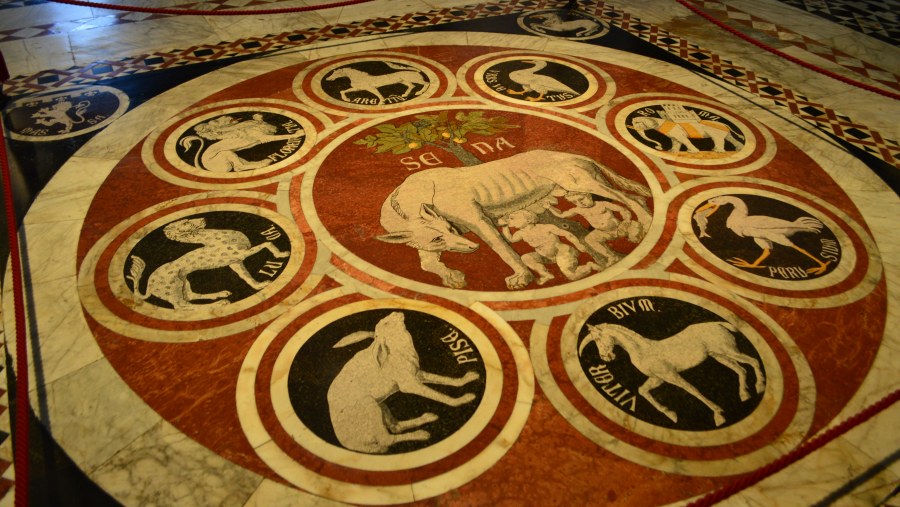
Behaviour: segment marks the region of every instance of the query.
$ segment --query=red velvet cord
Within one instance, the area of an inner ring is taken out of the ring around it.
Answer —
[[[791,62],[844,83],[878,94],[895,99],[900,100],[900,94],[885,90],[857,81],[845,77],[823,68],[803,61],[734,29],[709,15],[685,0],[676,0],[677,2],[721,28],[750,43]]]
[[[366,3],[373,0],[348,0],[334,3],[311,6],[277,9],[243,10],[229,10],[209,11],[186,9],[172,9],[126,6],[78,0],[50,0],[54,2],[73,5],[114,10],[159,14],[182,15],[218,16],[239,15],[258,15],[281,14],[309,11]]]
[[[0,168],[2,175],[10,254],[11,280],[13,290],[16,350],[16,369],[14,455],[14,464],[17,484],[14,501],[15,507],[28,507],[29,429],[28,362],[26,325],[24,305],[23,281],[17,231],[17,225],[11,183],[11,177],[7,159],[6,146],[2,125],[0,125]],[[6,330],[8,338],[10,330]]]

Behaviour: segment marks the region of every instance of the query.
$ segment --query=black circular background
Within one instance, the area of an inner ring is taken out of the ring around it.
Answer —
[[[164,226],[183,219],[205,218],[207,229],[222,229],[238,231],[246,235],[252,247],[270,240],[261,233],[272,228],[280,235],[271,242],[281,252],[291,252],[291,245],[288,236],[283,229],[273,222],[261,216],[243,212],[231,211],[212,211],[192,215],[174,220],[152,231],[139,241],[131,251],[124,267],[123,277],[128,276],[133,262],[131,256],[137,256],[145,262],[146,266],[139,280],[140,291],[145,293],[148,277],[161,265],[172,261],[203,246],[195,243],[182,243],[168,239],[164,233]],[[231,290],[231,295],[224,299],[233,303],[244,299],[258,292],[241,279],[233,270],[227,267],[214,269],[193,271],[187,277],[193,291],[199,293],[212,293],[224,290]],[[289,257],[275,259],[268,250],[263,250],[243,260],[243,264],[257,281],[274,280],[279,276],[289,261]],[[172,304],[151,295],[145,302],[164,308],[172,308]],[[283,263],[277,268],[265,267],[266,272],[275,272],[274,276],[262,276],[258,273],[268,261]],[[133,283],[128,278],[124,278],[129,290],[134,291]],[[197,300],[192,303],[198,305],[214,303],[207,300]]]
[[[295,412],[304,424],[319,437],[333,445],[341,447],[332,428],[327,399],[327,392],[334,378],[354,355],[372,344],[372,339],[367,339],[346,347],[334,348],[336,343],[349,334],[360,331],[373,331],[378,321],[397,310],[404,314],[406,328],[413,337],[413,342],[420,359],[420,370],[451,377],[460,377],[470,370],[480,374],[478,379],[460,387],[426,384],[432,388],[454,397],[475,393],[475,400],[455,408],[420,396],[398,392],[391,395],[383,403],[397,420],[412,419],[428,412],[436,414],[440,419],[421,427],[432,435],[429,440],[396,443],[387,454],[398,454],[428,447],[452,435],[470,419],[483,398],[485,386],[485,369],[483,359],[469,337],[441,318],[419,311],[386,308],[359,312],[342,318],[325,326],[308,339],[298,352],[292,363],[288,377],[289,397]],[[479,358],[477,362],[458,364],[448,346],[440,339],[457,329],[460,339],[465,339],[476,352],[467,356]]]
[[[741,258],[752,264],[764,250],[749,236],[743,237],[736,234],[726,226],[725,222],[734,209],[731,205],[724,205],[709,216],[706,231],[710,237],[700,237],[700,230],[696,220],[691,220],[693,231],[707,249],[722,260]],[[732,194],[747,205],[751,217],[757,215],[772,217],[790,222],[802,217],[810,217],[808,212],[785,202],[770,197],[747,194]],[[769,257],[763,261],[763,265],[777,267],[798,267],[803,269],[818,267],[811,259],[798,251],[787,246],[774,244]],[[791,242],[815,255],[822,250],[822,240],[829,240],[840,249],[836,235],[826,226],[818,233],[798,232],[789,236]],[[766,278],[793,281],[801,281],[807,278],[788,278],[774,275],[766,268],[749,268],[737,267],[743,271]],[[824,276],[832,272],[840,262],[841,252],[837,253],[838,262],[831,262],[822,274],[807,274],[810,279]],[[827,260],[819,257],[823,261]]]
[[[305,135],[298,128],[302,129],[302,125],[294,119],[284,115],[266,111],[231,111],[198,122],[195,126],[225,116],[230,116],[239,122],[252,121],[255,115],[261,115],[264,122],[276,128],[272,135],[278,136],[287,135],[292,133],[286,126],[294,127],[293,133],[303,139],[297,149],[305,142]],[[199,158],[210,146],[219,140],[204,139],[202,147],[197,141],[188,145],[187,149],[183,148],[181,143],[187,136],[198,136],[193,127],[186,130],[179,138],[176,153],[181,160],[192,167],[196,167],[195,160],[202,170],[206,170]],[[238,150],[238,154],[241,158],[253,162],[264,160],[281,149],[289,141],[281,140],[262,143],[249,148]],[[272,162],[276,163],[283,159],[279,159]]]
[[[38,125],[33,115],[42,109],[53,108],[56,103],[63,101],[69,101],[72,106],[62,113],[72,122],[70,134],[75,135],[80,131],[91,127],[111,117],[117,111],[121,104],[120,97],[108,91],[96,88],[87,88],[75,89],[64,95],[56,93],[46,94],[46,98],[37,96],[27,102],[23,101],[8,109],[4,115],[8,129],[12,132],[25,136],[40,137],[52,136],[65,134],[63,123],[53,123],[49,125]],[[80,103],[83,107],[79,108]]]
[[[714,423],[712,411],[691,394],[669,383],[664,383],[650,392],[657,401],[677,414],[678,422],[674,423],[639,394],[637,389],[649,378],[632,365],[631,359],[621,346],[614,346],[615,358],[605,366],[615,379],[610,384],[620,383],[636,397],[636,409],[634,413],[612,400],[602,389],[603,385],[593,383],[589,368],[603,363],[596,346],[588,344],[579,359],[583,372],[597,392],[617,408],[648,423],[671,429],[693,431],[706,431],[733,425],[750,415],[760,403],[762,395],[755,392],[755,374],[748,365],[742,365],[747,374],[747,384],[751,397],[746,401],[739,401],[738,377],[735,372],[710,357],[695,367],[681,371],[681,376],[705,396],[723,409],[726,422],[717,428]],[[609,303],[593,313],[579,332],[578,346],[584,341],[589,332],[586,324],[597,325],[606,323],[624,326],[651,340],[663,340],[680,332],[690,325],[705,322],[725,322],[720,316],[695,304],[672,298],[653,296],[640,296]],[[738,332],[733,334],[739,351],[757,360],[766,378],[766,370],[758,353],[749,340]],[[619,318],[608,310],[624,302],[634,302],[636,311]],[[643,299],[649,300],[655,312],[641,311],[637,301]]]
[[[718,117],[714,119],[700,116],[701,120],[708,120],[717,122],[728,126],[733,133],[740,134],[741,138],[736,136],[743,144],[747,134],[734,123],[714,111],[695,106],[683,105],[686,110],[701,114],[706,112]],[[633,119],[646,117],[660,119],[664,110],[661,105],[643,107],[628,114],[624,123],[629,126],[633,124]],[[660,151],[668,151],[672,146],[672,142],[669,136],[659,132],[655,129],[647,129],[643,131],[647,137],[661,144]],[[712,153],[714,142],[711,138],[690,138],[690,142],[701,152],[707,152]],[[628,129],[633,139],[650,148],[658,149],[654,144],[630,129]],[[737,151],[735,146],[725,140],[724,147],[725,153],[731,153]],[[657,112],[657,116],[647,116],[639,113],[648,111],[649,108]],[[683,155],[689,154],[685,147],[681,146],[677,153]]]
[[[547,60],[535,59],[537,61],[543,61],[547,63],[546,67],[537,72],[537,75],[551,77],[577,92],[579,96],[584,94],[590,86],[588,79],[579,71],[561,63]],[[495,92],[521,100],[526,100],[525,97],[536,98],[533,93],[522,95],[512,95],[509,90],[522,92],[522,84],[512,81],[509,77],[510,72],[532,68],[533,64],[527,62],[523,60],[508,61],[495,64],[485,71],[485,75],[491,71],[497,71],[497,78],[496,83],[504,86],[508,90]],[[554,102],[544,99],[540,102]],[[493,83],[487,85],[493,87]]]
[[[377,87],[378,91],[387,99],[395,96],[394,103],[404,102],[420,95],[431,84],[428,75],[408,63],[392,62],[390,63],[404,69],[391,68],[385,61],[375,60],[368,60],[345,65],[331,71],[322,78],[320,83],[323,91],[337,101],[353,103],[354,99],[361,100],[377,100],[376,96],[368,91],[359,89],[348,92],[348,101],[341,96],[341,91],[349,89],[351,85],[349,78],[343,77],[331,80],[328,79],[334,71],[345,68],[361,71],[373,77],[408,71],[418,73],[426,84],[422,86],[417,84],[407,93],[407,86],[400,82]]]

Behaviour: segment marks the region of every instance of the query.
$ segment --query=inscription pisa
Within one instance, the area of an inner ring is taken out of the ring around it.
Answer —
[[[484,394],[486,372],[482,356],[471,337],[437,316],[407,309],[377,309],[352,314],[334,321],[313,334],[299,350],[292,364],[287,380],[290,400],[296,414],[306,427],[326,442],[353,451],[369,454],[399,454],[425,448],[452,436],[472,417]]]
[[[749,416],[758,405],[765,390],[766,380],[765,369],[759,354],[750,341],[741,334],[735,326],[714,313],[691,303],[667,297],[647,296],[615,301],[600,308],[589,317],[579,333],[577,353],[583,374],[604,400],[628,415],[657,426],[685,431],[706,431],[729,426]]]

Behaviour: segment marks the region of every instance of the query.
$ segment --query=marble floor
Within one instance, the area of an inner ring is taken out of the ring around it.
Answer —
[[[506,505],[684,505],[752,474],[899,388],[900,382],[900,237],[895,229],[900,210],[900,64],[898,2],[736,0],[583,2],[570,11],[563,0],[375,1],[287,14],[220,16],[223,11],[323,7],[326,1],[148,0],[141,7],[203,10],[207,15],[130,12],[31,0],[0,0],[0,50],[10,77],[3,84],[3,120],[26,271],[32,431],[29,488],[33,505],[73,506]],[[774,475],[722,502],[726,505],[897,505],[900,500],[900,407],[895,405]],[[0,505],[11,505],[17,487],[9,437],[0,442]],[[16,354],[11,283],[7,268],[1,296],[7,354]],[[4,394],[0,438],[10,433]]]

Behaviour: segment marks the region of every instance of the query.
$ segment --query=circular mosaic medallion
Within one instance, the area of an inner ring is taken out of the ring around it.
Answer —
[[[318,131],[325,122],[316,115],[300,110],[295,103],[269,100],[252,101],[231,101],[202,106],[177,116],[150,135],[142,150],[142,157],[149,168],[160,178],[184,186],[202,188],[230,186],[239,187],[257,185],[298,167],[307,157],[316,141]]]
[[[365,274],[437,294],[460,289],[497,293],[497,299],[522,290],[532,299],[536,288],[556,292],[616,265],[638,247],[651,226],[652,181],[642,171],[644,166],[610,141],[558,118],[512,111],[454,107],[426,110],[363,125],[347,135],[338,149],[331,151],[311,178],[304,181],[301,201],[310,205],[310,221],[352,267]],[[542,150],[530,142],[537,135],[555,150]]]
[[[173,201],[131,217],[109,232],[94,246],[79,276],[87,283],[80,284],[82,301],[88,311],[111,328],[128,336],[151,341],[193,341],[210,339],[255,326],[273,317],[276,303],[294,301],[303,296],[304,270],[307,275],[312,260],[305,255],[309,247],[296,232],[296,227],[283,216],[270,210],[263,200],[254,205],[222,202],[223,197],[251,200],[259,195],[237,193]]]
[[[472,60],[459,69],[459,83],[470,92],[494,101],[539,107],[569,108],[583,110],[605,103],[615,94],[615,83],[609,74],[596,65],[566,56],[516,51],[507,51],[483,56]]]
[[[530,12],[519,16],[518,23],[521,28],[529,32],[543,36],[573,40],[587,40],[601,37],[609,32],[609,24],[588,13],[576,10],[549,9]]]
[[[337,500],[368,503],[412,501],[410,482],[420,492],[415,498],[433,496],[472,479],[472,467],[490,466],[512,443],[525,422],[532,392],[527,386],[527,352],[512,332],[490,316],[459,307],[452,309],[409,300],[327,301],[317,297],[274,322],[256,342],[244,362],[238,385],[238,401],[242,427],[252,442],[271,438],[274,444],[259,446],[256,452],[283,478],[303,488]],[[261,392],[255,385],[269,386]]]
[[[452,73],[438,62],[415,55],[402,52],[369,52],[362,56],[356,55],[344,56],[318,62],[306,68],[295,77],[293,84],[294,94],[301,100],[312,103],[340,114],[351,112],[377,114],[398,110],[427,99],[451,93],[455,83]]]
[[[751,470],[778,456],[772,445],[793,445],[812,421],[815,392],[814,380],[803,355],[779,326],[749,304],[732,301],[711,287],[700,288],[675,275],[671,281],[638,279],[618,281],[603,289],[603,294],[583,303],[572,315],[532,334],[532,350],[536,374],[549,399],[574,427],[595,443],[631,461],[670,472],[692,475],[726,475]]]
[[[714,170],[719,174],[744,173],[761,167],[774,158],[776,146],[770,132],[763,126],[728,110],[726,106],[687,95],[637,94],[617,99],[599,115],[598,119],[626,143],[646,153],[660,157],[677,167],[679,171],[701,174]]]
[[[123,114],[129,108],[130,100],[126,94],[115,88],[104,86],[73,87],[63,92],[48,93],[15,100],[5,107],[4,115],[10,138],[26,141],[51,141],[79,136],[103,128]]]
[[[576,382],[589,379],[594,392],[587,393],[592,397],[599,394],[608,405],[623,413],[611,416],[621,421],[630,416],[651,425],[685,432],[714,431],[740,423],[757,410],[766,391],[766,367],[756,346],[733,324],[703,307],[680,299],[646,295],[615,300],[600,307],[591,314],[578,331],[577,340],[580,371],[569,373]],[[605,405],[604,413],[612,412]],[[768,350],[767,359],[774,356]]]
[[[871,293],[882,269],[877,249],[867,232],[841,210],[798,189],[789,186],[755,185],[745,179],[738,182],[728,180],[717,183],[708,183],[690,191],[679,211],[679,228],[689,248],[677,255],[707,280],[725,284],[742,295],[790,306],[819,306],[842,305]]]

